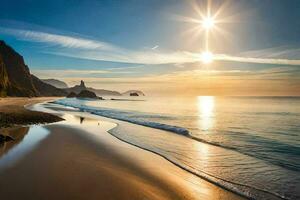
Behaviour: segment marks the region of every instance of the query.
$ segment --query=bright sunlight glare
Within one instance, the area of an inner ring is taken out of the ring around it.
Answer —
[[[211,17],[207,17],[205,18],[201,21],[201,22],[204,29],[208,30],[214,27],[215,23],[215,20]]]
[[[213,54],[211,52],[207,51],[205,53],[204,51],[201,55],[201,61],[206,64],[208,64],[212,62],[213,60]]]

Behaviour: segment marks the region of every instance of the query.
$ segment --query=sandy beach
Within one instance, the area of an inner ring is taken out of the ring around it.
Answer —
[[[0,128],[6,127],[14,125],[26,125],[30,124],[49,123],[64,120],[60,118],[60,117],[46,113],[35,111],[31,111],[27,109],[24,108],[25,105],[29,105],[41,102],[50,101],[58,98],[56,97],[50,97],[28,98],[15,98],[12,97],[8,98],[0,98]]]
[[[71,112],[61,109],[60,114],[67,120],[53,124],[40,126],[31,133],[34,128],[30,128],[23,141],[29,138],[43,130],[48,132],[46,136],[27,151],[27,153],[19,158],[12,164],[1,166],[1,159],[8,156],[12,150],[8,150],[0,159],[0,188],[1,198],[6,199],[117,199],[236,199],[242,199],[241,197],[212,184],[181,169],[159,156],[121,141],[106,132],[117,126],[113,121],[91,115],[85,113]],[[21,139],[19,146],[23,143]]]

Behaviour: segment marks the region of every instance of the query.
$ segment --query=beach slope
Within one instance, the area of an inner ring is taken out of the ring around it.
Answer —
[[[78,200],[82,199],[86,200],[101,199],[138,199],[161,200],[170,199],[174,200],[179,199],[184,199],[188,200],[197,199],[242,199],[241,197],[214,185],[181,169],[159,156],[121,141],[111,135],[107,132],[117,125],[85,113],[70,114],[70,113],[62,115],[65,121],[38,127],[48,132],[45,138],[40,141],[30,150],[11,164],[0,168],[0,189],[1,199],[29,199],[33,200],[38,199],[50,200],[55,199],[74,199]],[[32,135],[30,127],[30,129],[27,135]],[[6,153],[6,157],[10,154],[11,150]],[[34,132],[34,134],[39,134],[39,132]]]
[[[7,127],[15,125],[24,125],[44,123],[48,123],[55,122],[63,120],[63,119],[55,115],[54,115],[47,113],[29,110],[23,107],[27,105],[53,100],[58,98],[52,97],[29,98],[16,98],[10,97],[12,98],[0,98],[0,128]]]

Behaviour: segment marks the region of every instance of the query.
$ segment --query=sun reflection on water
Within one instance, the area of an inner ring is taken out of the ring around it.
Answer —
[[[201,130],[206,131],[210,130],[213,126],[214,122],[213,114],[214,115],[215,100],[213,96],[198,96],[197,100],[197,104],[199,116],[199,125],[201,129]]]

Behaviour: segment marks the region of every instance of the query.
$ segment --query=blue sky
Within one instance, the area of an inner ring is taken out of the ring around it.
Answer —
[[[204,40],[198,24],[192,23],[188,19],[201,19],[196,7],[205,13],[206,7],[206,1],[176,0],[111,0],[91,1],[67,0],[54,0],[50,1],[30,0],[17,1],[11,0],[2,0],[0,10],[0,37],[24,56],[26,62],[34,73],[43,78],[55,76],[72,84],[79,78],[85,78],[92,84],[96,86],[100,85],[107,88],[125,87],[139,84],[145,89],[151,91],[156,89],[149,89],[150,82],[157,87],[157,77],[169,86],[171,76],[173,82],[178,82],[183,75],[197,72],[202,79],[207,79],[207,73],[203,74],[202,70],[210,70],[218,75],[218,79],[226,80],[230,73],[230,81],[245,78],[250,81],[242,84],[248,84],[258,79],[262,81],[269,80],[269,84],[279,84],[279,80],[287,86],[281,90],[289,90],[292,94],[296,94],[300,91],[293,88],[299,87],[300,45],[300,0],[250,0],[212,1],[212,14],[223,8],[218,17],[221,22],[215,25],[222,31],[212,31],[210,39],[210,49],[216,56],[216,60],[208,66],[202,64],[199,57],[203,49]],[[192,86],[200,84],[193,81]],[[133,78],[137,78],[135,82],[129,80]],[[197,93],[197,87],[192,92]]]

